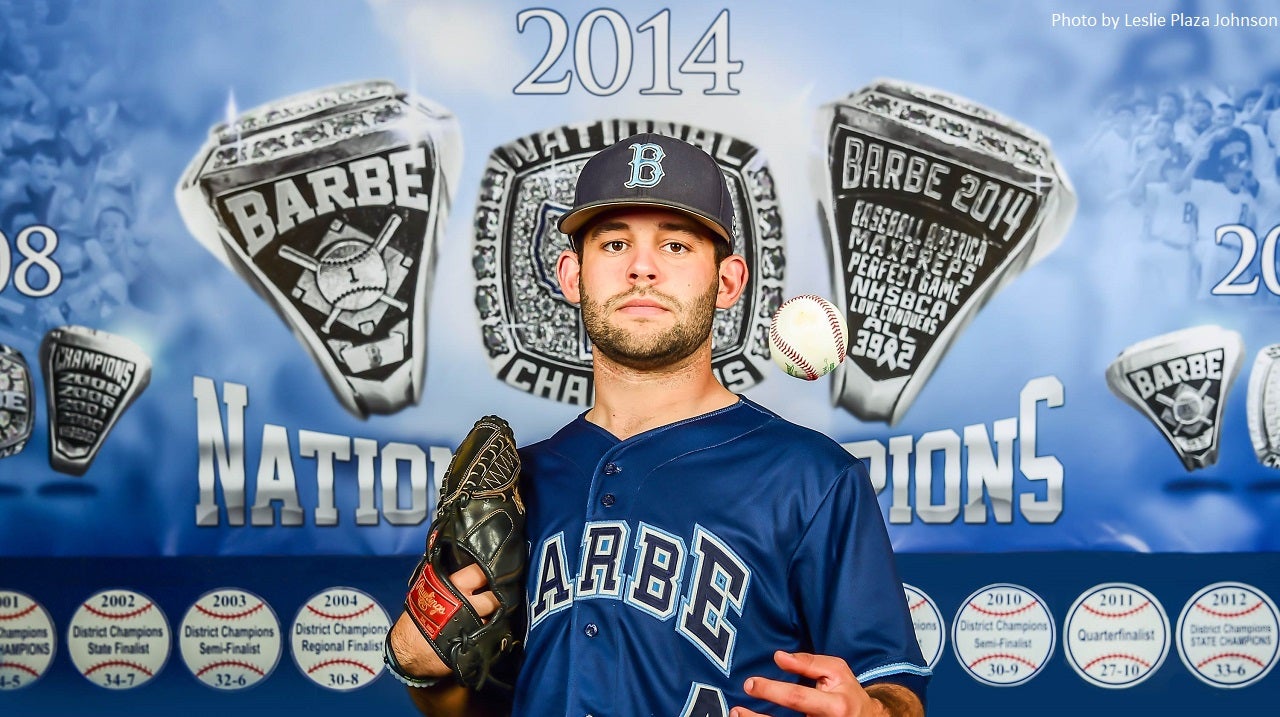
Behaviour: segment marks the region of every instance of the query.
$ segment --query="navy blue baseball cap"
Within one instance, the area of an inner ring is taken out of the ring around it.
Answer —
[[[725,175],[712,157],[704,151],[679,139],[652,133],[634,135],[598,152],[585,163],[578,177],[573,208],[561,217],[558,225],[561,232],[574,237],[597,216],[610,210],[633,206],[659,207],[683,213],[705,225],[714,235],[733,246],[734,213]]]

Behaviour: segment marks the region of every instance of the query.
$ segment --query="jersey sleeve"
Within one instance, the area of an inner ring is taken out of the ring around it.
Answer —
[[[860,682],[885,681],[897,682],[914,690],[924,701],[923,687],[931,673],[921,655],[880,508],[863,462],[854,460],[833,485],[808,524],[791,561],[790,590],[798,608],[801,627],[816,653],[844,658]]]

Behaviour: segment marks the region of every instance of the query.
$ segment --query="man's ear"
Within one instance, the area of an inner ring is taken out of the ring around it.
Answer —
[[[557,261],[556,268],[557,277],[563,296],[571,303],[576,305],[581,301],[580,283],[581,257],[570,248],[562,252]]]
[[[745,289],[750,274],[745,260],[741,255],[731,254],[721,261],[719,268],[719,288],[716,304],[717,308],[728,308],[734,305]]]

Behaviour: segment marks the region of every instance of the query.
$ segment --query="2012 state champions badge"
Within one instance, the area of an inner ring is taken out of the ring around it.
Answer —
[[[1250,375],[1247,396],[1247,422],[1252,445],[1258,460],[1262,465],[1273,468],[1280,468],[1280,344],[1271,344],[1261,349],[1256,356]]]
[[[738,391],[759,383],[771,362],[767,335],[770,317],[781,303],[785,264],[782,223],[771,172],[759,149],[746,141],[716,131],[655,120],[608,119],[592,123],[554,127],[494,148],[486,165],[476,211],[473,262],[476,281],[475,303],[479,312],[483,341],[492,371],[502,382],[531,394],[574,405],[587,405],[592,401],[591,347],[577,308],[562,297],[555,272],[557,258],[570,242],[557,228],[558,219],[572,206],[579,169],[597,152],[627,137],[646,131],[676,137],[701,148],[716,160],[728,181],[737,227],[734,251],[745,256],[751,268],[750,285],[734,307],[716,312],[713,328],[713,370],[725,385]]]
[[[1115,394],[1145,415],[1162,433],[1177,453],[1187,471],[1210,466],[1217,462],[1221,422],[1226,398],[1239,369],[1245,343],[1239,333],[1214,325],[1202,325],[1150,338],[1125,348],[1106,370],[1106,383]]]
[[[15,455],[23,450],[31,434],[35,417],[33,398],[33,387],[29,368],[21,352],[4,345],[0,345],[0,458]]]
[[[879,80],[841,100],[822,106],[817,124],[827,152],[816,165],[815,183],[831,256],[835,297],[847,316],[851,339],[847,358],[833,375],[833,402],[861,419],[895,423],[901,419],[962,330],[1001,287],[1059,245],[1075,215],[1076,197],[1070,181],[1052,153],[1048,141],[1034,131],[977,104],[951,94],[895,80]]]
[[[442,231],[460,169],[461,141],[457,119],[445,108],[400,90],[390,82],[370,81],[319,89],[263,105],[211,130],[210,137],[188,167],[175,191],[186,226],[203,244],[265,297],[308,349],[343,406],[357,416],[393,413],[420,400],[425,370],[428,304],[438,237]]]
[[[48,415],[50,465],[57,471],[78,476],[86,472],[115,424],[150,381],[151,361],[139,346],[125,337],[82,326],[61,326],[48,332],[41,343],[40,362],[43,371]]]

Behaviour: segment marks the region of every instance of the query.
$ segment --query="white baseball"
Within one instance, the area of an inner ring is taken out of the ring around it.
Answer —
[[[23,688],[33,683],[46,673],[56,650],[56,637],[52,620],[43,606],[22,593],[0,589],[0,691]]]
[[[1029,681],[1043,670],[1054,650],[1056,632],[1052,615],[1041,598],[1025,587],[1008,584],[993,584],[976,591],[963,603],[952,624],[952,642],[957,660],[975,680],[993,686],[1015,686]]]
[[[769,333],[769,344],[773,361],[789,375],[806,380],[815,380],[835,369],[845,359],[848,342],[847,324],[839,309],[822,297],[807,294],[794,297],[783,303],[773,315]]]
[[[318,593],[308,600],[298,612],[291,630],[291,644],[294,660],[304,675],[320,686],[338,691],[347,691],[363,687],[380,677],[383,670],[383,642],[391,624],[387,613],[373,597],[357,589],[345,587],[334,587]]]
[[[1271,671],[1280,656],[1280,643],[1276,640],[1280,629],[1280,610],[1267,594],[1253,586],[1235,582],[1221,582],[1204,587],[1186,603],[1179,618],[1176,632],[1180,657],[1185,666],[1199,679],[1209,685],[1222,688],[1240,688],[1261,680]]]
[[[150,681],[163,667],[169,655],[171,634],[167,620],[158,606],[147,596],[129,590],[113,589],[97,593],[85,600],[72,617],[68,630],[67,647],[73,663],[81,674],[95,684],[110,689],[131,689]]]
[[[1143,682],[1161,667],[1170,647],[1170,624],[1163,607],[1153,594],[1139,586],[1123,583],[1107,583],[1094,586],[1079,596],[1068,611],[1063,630],[1064,651],[1068,662],[1080,677],[1102,688],[1128,688]]]
[[[223,588],[203,594],[190,608],[182,621],[179,633],[180,654],[192,674],[203,683],[216,689],[235,690],[249,687],[263,680],[274,670],[282,650],[280,625],[273,610],[259,596],[239,589]]]
[[[915,634],[923,656],[928,667],[932,669],[936,666],[942,654],[945,641],[945,625],[940,610],[932,598],[918,588],[904,583],[903,587]]]

